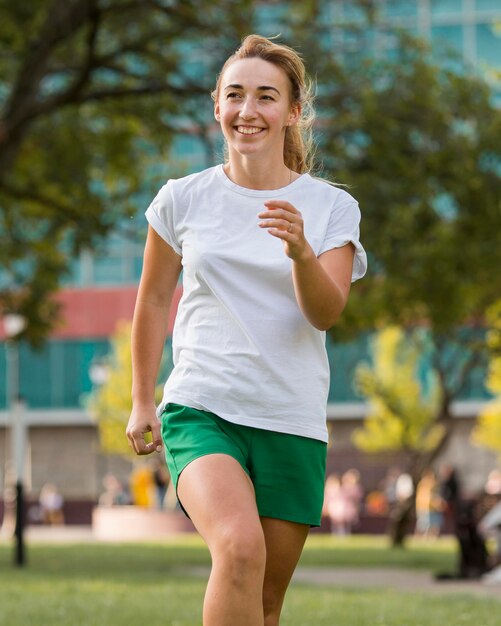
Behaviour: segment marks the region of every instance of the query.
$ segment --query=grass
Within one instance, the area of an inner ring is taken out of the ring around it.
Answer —
[[[339,567],[347,566],[352,567],[386,567],[433,571],[453,570],[456,562],[456,541],[450,537],[446,537],[439,540],[426,540],[410,537],[405,548],[390,549],[388,537],[381,535],[374,536],[362,535],[356,535],[348,537],[334,537],[327,535],[311,535],[307,543],[301,559],[301,565]]]
[[[109,544],[95,543],[78,545],[32,544],[28,546],[28,566],[22,570],[12,567],[12,546],[0,545],[0,626],[133,626],[200,626],[205,582],[203,575],[194,575],[190,568],[210,565],[209,553],[197,537],[191,536],[179,540],[160,543],[128,544]],[[442,626],[446,624],[462,625],[495,626],[499,624],[500,603],[493,599],[480,599],[467,594],[442,596],[420,593],[405,593],[389,590],[319,587],[295,582],[287,596],[282,619],[283,626]],[[406,550],[388,550],[385,538],[355,537],[342,539],[314,535],[308,541],[301,564],[320,566],[400,567],[420,570],[453,569],[455,545],[446,539],[436,543],[412,542]]]

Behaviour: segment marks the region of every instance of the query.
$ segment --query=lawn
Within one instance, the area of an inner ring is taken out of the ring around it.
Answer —
[[[200,626],[205,582],[202,571],[211,563],[207,551],[197,537],[190,536],[174,542],[134,544],[108,544],[96,543],[73,545],[29,544],[28,549],[29,564],[23,571],[12,567],[12,546],[0,545],[0,626],[160,626]],[[291,588],[285,603],[282,626],[434,626],[455,625],[498,626],[501,603],[493,599],[479,599],[467,594],[439,596],[430,594],[348,588],[342,589],[295,583]],[[447,540],[431,543],[412,542],[406,550],[390,550],[383,538],[356,537],[343,539],[315,536],[308,541],[302,561],[303,566],[399,567],[424,570],[451,569],[454,562],[454,544]]]

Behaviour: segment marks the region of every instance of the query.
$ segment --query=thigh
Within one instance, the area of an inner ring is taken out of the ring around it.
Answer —
[[[277,519],[261,517],[266,547],[266,563],[263,593],[263,602],[266,615],[275,616],[277,623],[287,589],[302,552],[309,530],[309,526]]]
[[[251,480],[237,460],[231,456],[224,454],[210,454],[196,459],[184,468],[178,479],[178,499],[189,515],[198,531],[206,542],[213,555],[219,547],[225,548],[236,538],[244,536],[249,546],[259,546],[263,541],[263,534],[256,503],[254,490]]]
[[[238,438],[238,433],[232,432],[230,424],[225,424],[222,420],[212,413],[173,403],[169,403],[162,414],[161,423],[162,437],[164,441],[166,458],[172,482],[177,492],[179,477],[185,468],[198,458],[213,454],[224,454],[234,457],[244,469],[246,460],[244,454],[245,442]]]

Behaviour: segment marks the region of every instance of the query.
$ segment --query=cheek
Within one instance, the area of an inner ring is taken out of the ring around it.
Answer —
[[[231,124],[236,116],[237,112],[235,108],[230,106],[220,106],[219,113],[222,124]]]

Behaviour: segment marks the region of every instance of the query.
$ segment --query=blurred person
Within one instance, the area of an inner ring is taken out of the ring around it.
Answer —
[[[103,479],[103,485],[105,490],[101,495],[99,499],[99,505],[104,506],[108,506],[127,505],[132,503],[131,497],[124,485],[114,474],[107,474]]]
[[[351,469],[343,474],[341,481],[341,486],[344,497],[346,501],[346,524],[347,532],[351,533],[360,520],[360,510],[363,498],[364,492],[361,484],[359,471],[355,469]]]
[[[493,469],[489,474],[486,481],[484,489],[485,493],[490,496],[501,499],[501,471],[497,469]]]
[[[153,479],[155,486],[157,507],[160,509],[164,509],[166,494],[170,479],[170,476],[167,468],[164,462],[158,457],[155,461],[153,468]]]
[[[497,504],[492,507],[482,518],[479,523],[479,531],[485,539],[492,537],[494,540],[494,550],[491,556],[491,565],[496,567],[501,566],[501,499]]]
[[[487,582],[501,582],[501,471],[494,469],[488,474],[484,488],[484,494],[482,504],[482,516],[479,525],[479,530],[485,539],[492,539],[493,549],[489,557],[490,566],[496,569],[485,577]]]
[[[148,464],[140,464],[135,467],[132,472],[130,478],[130,490],[133,504],[136,506],[148,508],[153,506],[155,499],[155,488],[152,469]]]
[[[480,497],[480,504],[479,509],[480,513],[480,517],[483,517],[501,501],[501,472],[495,468],[494,470],[490,471],[486,479],[482,493]]]
[[[439,473],[440,495],[444,504],[443,511],[443,519],[445,529],[452,529],[454,533],[458,522],[458,518],[461,501],[461,489],[458,474],[455,468],[449,464],[445,464],[440,467]]]
[[[384,482],[377,489],[372,490],[366,495],[364,504],[366,513],[373,516],[382,517],[388,515],[389,507],[387,497],[384,488]]]
[[[388,532],[393,546],[402,546],[408,534],[414,511],[413,503],[414,485],[412,477],[408,472],[400,471],[400,473],[394,477],[394,501],[389,511],[388,522]]]
[[[426,470],[416,486],[416,530],[417,534],[427,537],[435,537],[439,536],[442,525],[442,521],[444,504],[440,494],[440,486],[433,470]]]
[[[163,436],[169,470],[181,505],[209,546],[213,563],[204,603],[203,626],[277,626],[284,597],[311,525],[320,526],[325,475],[327,434],[326,409],[329,375],[324,332],[336,322],[346,304],[351,282],[365,274],[366,255],[359,241],[359,211],[357,203],[346,191],[311,176],[311,100],[303,62],[294,50],[252,34],[224,64],[213,93],[215,116],[226,142],[226,163],[177,180],[169,180],[146,211],[149,228],[132,332],[133,374],[133,408],[127,430],[129,442],[138,455],[161,449]],[[174,368],[166,384],[163,401],[155,413],[154,388],[167,332],[168,309],[183,267],[183,294],[177,314],[173,338]],[[145,443],[145,434],[151,433],[152,441]]]
[[[389,510],[391,511],[397,502],[396,490],[396,486],[398,478],[402,472],[400,467],[396,466],[391,466],[388,470],[385,477],[382,482],[382,485],[388,506]]]
[[[50,483],[46,483],[42,488],[39,496],[40,516],[42,523],[50,525],[63,525],[65,521],[63,508],[64,504],[64,500],[62,495],[54,484]]]
[[[359,521],[360,507],[363,496],[363,492],[360,482],[360,475],[357,470],[351,469],[344,473],[341,478],[337,474],[333,474],[328,477],[325,487],[323,513],[329,518],[331,533],[339,535],[346,535],[352,532],[353,528]]]
[[[401,472],[397,478],[395,484],[395,500],[398,504],[409,500],[413,496],[414,492],[414,487],[412,478],[410,474],[406,472]]]
[[[329,519],[330,529],[331,533],[337,535],[346,535],[348,531],[347,524],[348,503],[342,488],[341,480],[337,474],[331,474],[327,479],[325,485],[323,513]]]

